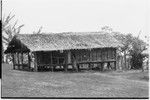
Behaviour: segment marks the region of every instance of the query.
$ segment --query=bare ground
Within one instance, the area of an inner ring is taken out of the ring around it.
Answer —
[[[67,72],[69,73],[61,72],[31,72],[15,70],[12,70],[12,66],[7,64],[2,64],[2,97],[148,97],[148,82],[149,84],[148,77],[148,72],[135,71],[117,72],[119,71],[107,72],[98,72],[93,71],[91,72],[83,72],[73,73]]]

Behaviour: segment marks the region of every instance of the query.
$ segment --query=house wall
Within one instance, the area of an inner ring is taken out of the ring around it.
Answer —
[[[65,62],[65,53],[64,52],[60,53],[59,51],[51,51],[53,52],[46,51],[48,52],[36,52],[37,58],[37,65],[41,66],[39,65],[43,66],[41,65],[51,65],[49,66],[54,65],[58,65],[66,63]]]
[[[41,68],[48,67],[52,68],[58,66],[64,66],[65,69],[67,67],[65,66],[71,65],[75,68],[77,68],[78,64],[88,64],[93,63],[98,64],[106,62],[108,63],[109,62],[114,62],[115,64],[116,58],[116,49],[110,48],[107,48],[103,49],[96,49],[88,50],[90,49],[82,50],[76,50],[60,51],[56,51],[38,52],[34,53],[36,54],[36,59],[38,59],[34,61],[37,61],[35,65],[38,66],[39,70]]]
[[[80,50],[72,52],[76,55],[76,57],[77,63],[90,62],[98,62],[111,61],[115,61],[116,59],[116,52],[115,54],[116,50],[117,49],[108,48],[106,49],[99,49],[85,50]]]

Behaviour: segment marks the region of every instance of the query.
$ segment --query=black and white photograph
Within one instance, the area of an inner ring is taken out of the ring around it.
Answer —
[[[22,98],[24,99],[29,98],[37,98],[64,99],[69,98],[71,99],[76,98],[84,99],[88,98],[109,99],[125,98],[130,99],[149,99],[149,59],[150,17],[149,0],[1,0],[1,20],[2,46],[1,63],[1,98],[8,98],[13,99]]]

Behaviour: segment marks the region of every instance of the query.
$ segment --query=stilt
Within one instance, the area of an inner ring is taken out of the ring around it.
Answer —
[[[23,64],[23,53],[21,53],[21,65],[22,69],[24,69]]]
[[[10,55],[12,56],[13,68],[14,69],[15,69],[14,58],[14,54]]]
[[[77,68],[79,72],[80,70],[80,64],[77,64]]]
[[[101,71],[103,71],[104,63],[105,62],[101,62]]]
[[[29,55],[29,51],[27,54],[28,54],[28,69],[31,70],[30,65],[31,60]]]
[[[17,57],[18,63],[18,69],[20,69],[20,65],[19,58],[19,53],[17,53]]]
[[[37,56],[35,52],[34,54],[34,71],[38,71],[37,58]]]
[[[91,63],[88,64],[89,70],[91,70]]]
[[[107,68],[110,69],[111,67],[110,66],[110,62],[107,63]]]
[[[52,70],[53,73],[54,70],[54,66],[51,66]]]
[[[116,70],[116,65],[117,67],[116,63],[117,64],[115,60],[114,65],[114,70]]]
[[[66,64],[63,66],[65,71],[66,73],[68,70],[68,65]]]

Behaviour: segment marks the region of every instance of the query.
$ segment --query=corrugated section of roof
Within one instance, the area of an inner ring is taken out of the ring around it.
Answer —
[[[122,44],[117,41],[114,37],[106,33],[96,32],[70,32],[66,33],[62,33],[40,34],[21,34],[17,35],[17,39],[18,39],[24,44],[32,51],[49,51],[62,50],[79,49],[84,49],[101,48],[116,48],[120,46],[122,46]]]

